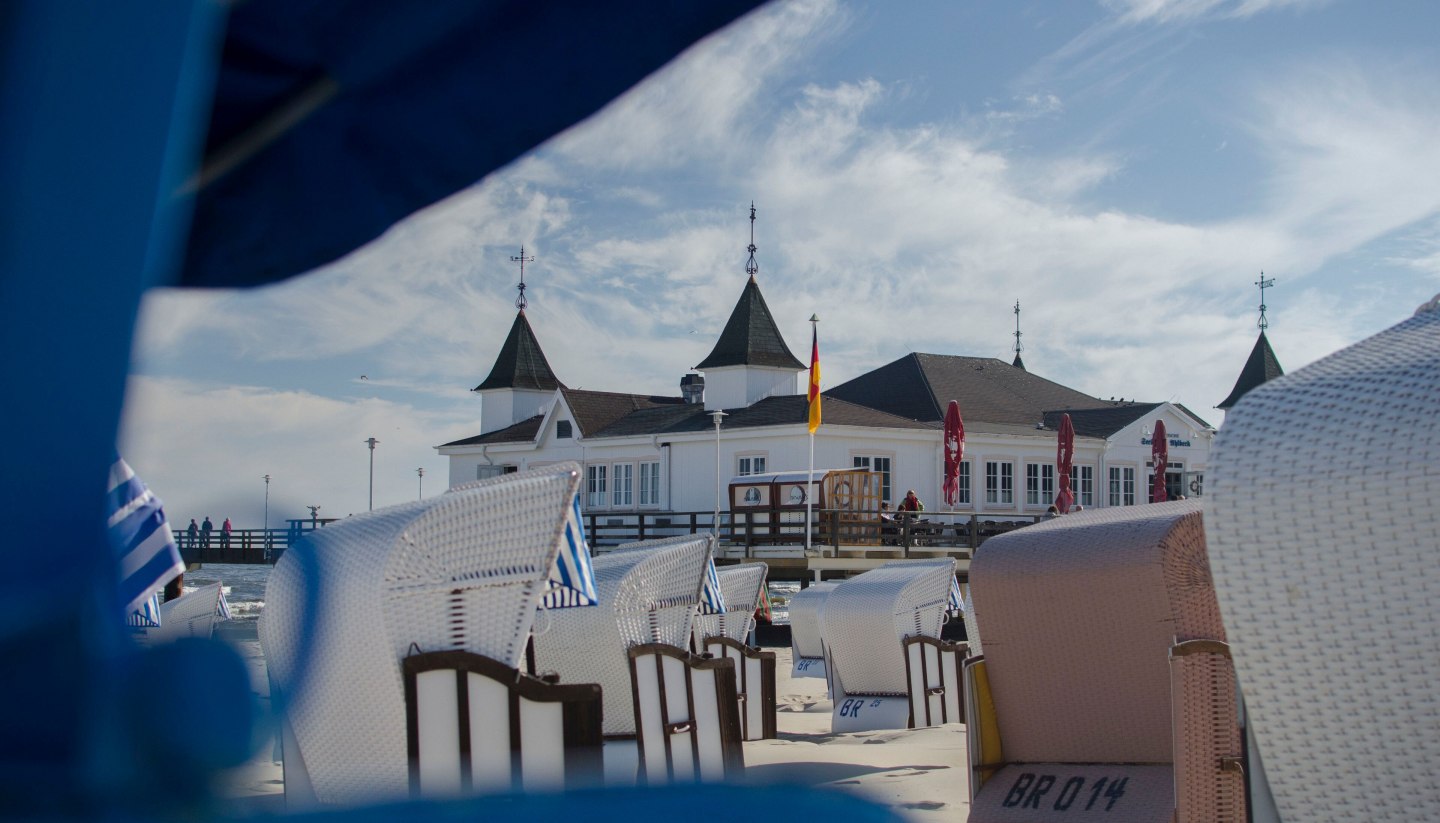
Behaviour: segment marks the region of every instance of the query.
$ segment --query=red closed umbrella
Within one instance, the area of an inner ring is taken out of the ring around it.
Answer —
[[[958,504],[959,490],[959,476],[964,444],[964,427],[958,402],[952,399],[948,406],[945,419],[943,440],[945,452],[945,466],[942,487],[945,504],[952,508]]]
[[[1058,428],[1056,470],[1058,474],[1058,491],[1054,503],[1060,514],[1066,514],[1074,501],[1071,485],[1071,473],[1073,461],[1074,431],[1070,416],[1067,412],[1062,417]]]
[[[1163,420],[1156,420],[1152,441],[1152,461],[1154,465],[1154,472],[1151,495],[1151,502],[1165,502],[1167,498],[1165,479],[1166,470],[1168,465],[1168,438]]]

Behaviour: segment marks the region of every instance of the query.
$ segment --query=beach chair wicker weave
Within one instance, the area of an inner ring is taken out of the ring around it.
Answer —
[[[791,631],[792,659],[792,677],[826,677],[825,650],[820,621],[820,611],[826,598],[839,584],[835,582],[820,582],[800,590],[789,599],[788,608]]]
[[[1249,775],[1264,774],[1273,808],[1256,791],[1256,819],[1403,821],[1440,819],[1440,675],[1440,633],[1436,627],[1440,588],[1440,563],[1435,559],[1440,522],[1436,479],[1440,456],[1440,312],[1423,309],[1414,318],[1251,391],[1228,413],[1214,449],[1206,490],[1206,518],[1218,597],[1231,636],[1253,749]]]
[[[714,538],[708,535],[687,536],[625,546],[596,557],[592,563],[600,602],[598,607],[550,612],[540,619],[534,638],[537,670],[559,674],[562,683],[599,683],[603,690],[604,731],[607,736],[636,734],[630,665],[626,651],[631,646],[656,643],[687,649],[703,576],[709,560]]]
[[[985,632],[985,655],[967,662],[965,676],[973,821],[1031,820],[1045,815],[1074,820],[1235,822],[1245,820],[1244,787],[1237,765],[1242,746],[1233,674],[1208,566],[1199,501],[1104,509],[1063,517],[993,538],[978,552],[970,568],[970,589],[976,615]]]
[[[954,578],[954,560],[945,558],[891,562],[841,583],[825,600],[821,617],[828,654],[828,671],[835,707],[832,726],[838,730],[908,727],[910,719],[906,654],[902,643],[906,637],[939,637]]]
[[[719,614],[699,614],[695,619],[694,635],[698,642],[713,637],[727,637],[742,643],[747,642],[755,621],[754,614],[760,603],[762,588],[765,584],[768,568],[767,564],[758,562],[729,566],[719,570],[718,575],[727,611]]]
[[[719,615],[698,615],[696,619],[697,648],[716,658],[728,658],[734,662],[741,737],[744,741],[776,738],[777,686],[775,668],[775,654],[750,647],[747,643],[769,569],[765,563],[748,563],[723,568],[718,573],[727,611]]]
[[[282,724],[287,802],[347,803],[407,796],[409,787],[406,710],[400,661],[413,652],[463,651],[481,655],[512,669],[519,667],[538,601],[556,560],[580,477],[576,464],[561,465],[497,478],[454,492],[349,518],[313,532],[285,553],[269,577],[260,635]]]
[[[220,619],[220,602],[223,595],[222,584],[218,582],[200,587],[176,599],[167,601],[160,606],[160,626],[147,628],[135,633],[141,644],[152,645],[170,642],[183,638],[210,638],[213,634],[215,625]]]

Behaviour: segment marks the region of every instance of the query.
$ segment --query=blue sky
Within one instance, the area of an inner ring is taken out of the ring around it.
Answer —
[[[475,186],[405,221],[372,245],[304,278],[253,292],[151,292],[142,309],[121,449],[181,523],[207,515],[259,526],[266,473],[271,474],[271,524],[319,503],[325,516],[364,511],[368,487],[366,437],[376,436],[375,505],[414,500],[423,466],[426,496],[444,490],[447,467],[432,446],[479,432],[479,398],[468,391],[485,377],[513,318],[519,246],[538,258],[527,269],[531,321],[559,378],[575,388],[677,394],[679,377],[707,354],[744,284],[749,202],[756,202],[759,282],[792,348],[803,357],[809,315],[818,313],[827,386],[914,351],[1011,358],[1014,303],[1020,300],[1028,369],[1096,396],[1181,401],[1213,422],[1255,338],[1260,270],[1277,281],[1268,296],[1271,344],[1290,371],[1404,319],[1440,289],[1440,56],[1434,4],[1285,0],[1114,0],[1036,3],[795,1],[774,3],[703,42],[597,115]]]

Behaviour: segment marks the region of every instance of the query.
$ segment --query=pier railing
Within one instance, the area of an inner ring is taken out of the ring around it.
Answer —
[[[905,555],[912,549],[977,549],[987,538],[1034,523],[1039,515],[947,511],[895,514],[892,519],[882,518],[881,513],[815,509],[812,516],[811,545],[837,547],[898,547]],[[274,563],[292,543],[331,520],[319,520],[281,529],[235,529],[228,537],[217,531],[193,537],[178,529],[174,535],[186,563],[228,563],[251,564]],[[713,511],[699,512],[591,512],[584,515],[589,542],[597,553],[627,542],[685,534],[705,533],[715,529]],[[747,556],[756,548],[805,544],[804,512],[738,512],[721,512],[718,531],[722,543],[744,546]]]

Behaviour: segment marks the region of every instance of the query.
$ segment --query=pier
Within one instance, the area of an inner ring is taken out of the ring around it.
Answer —
[[[1039,516],[952,511],[924,512],[912,516],[901,514],[892,521],[882,521],[877,513],[858,515],[853,511],[817,510],[813,518],[810,549],[806,550],[803,518],[772,520],[766,512],[721,512],[716,563],[723,565],[759,560],[770,564],[770,580],[814,581],[845,577],[877,567],[892,560],[950,556],[956,559],[958,576],[965,581],[973,552],[991,537],[1032,524]],[[226,541],[219,532],[211,532],[208,540],[192,539],[181,529],[174,534],[186,563],[273,564],[295,542],[334,519],[291,520],[285,529],[234,529]],[[714,526],[714,512],[591,513],[583,516],[593,552],[602,553],[626,542],[711,531]]]

